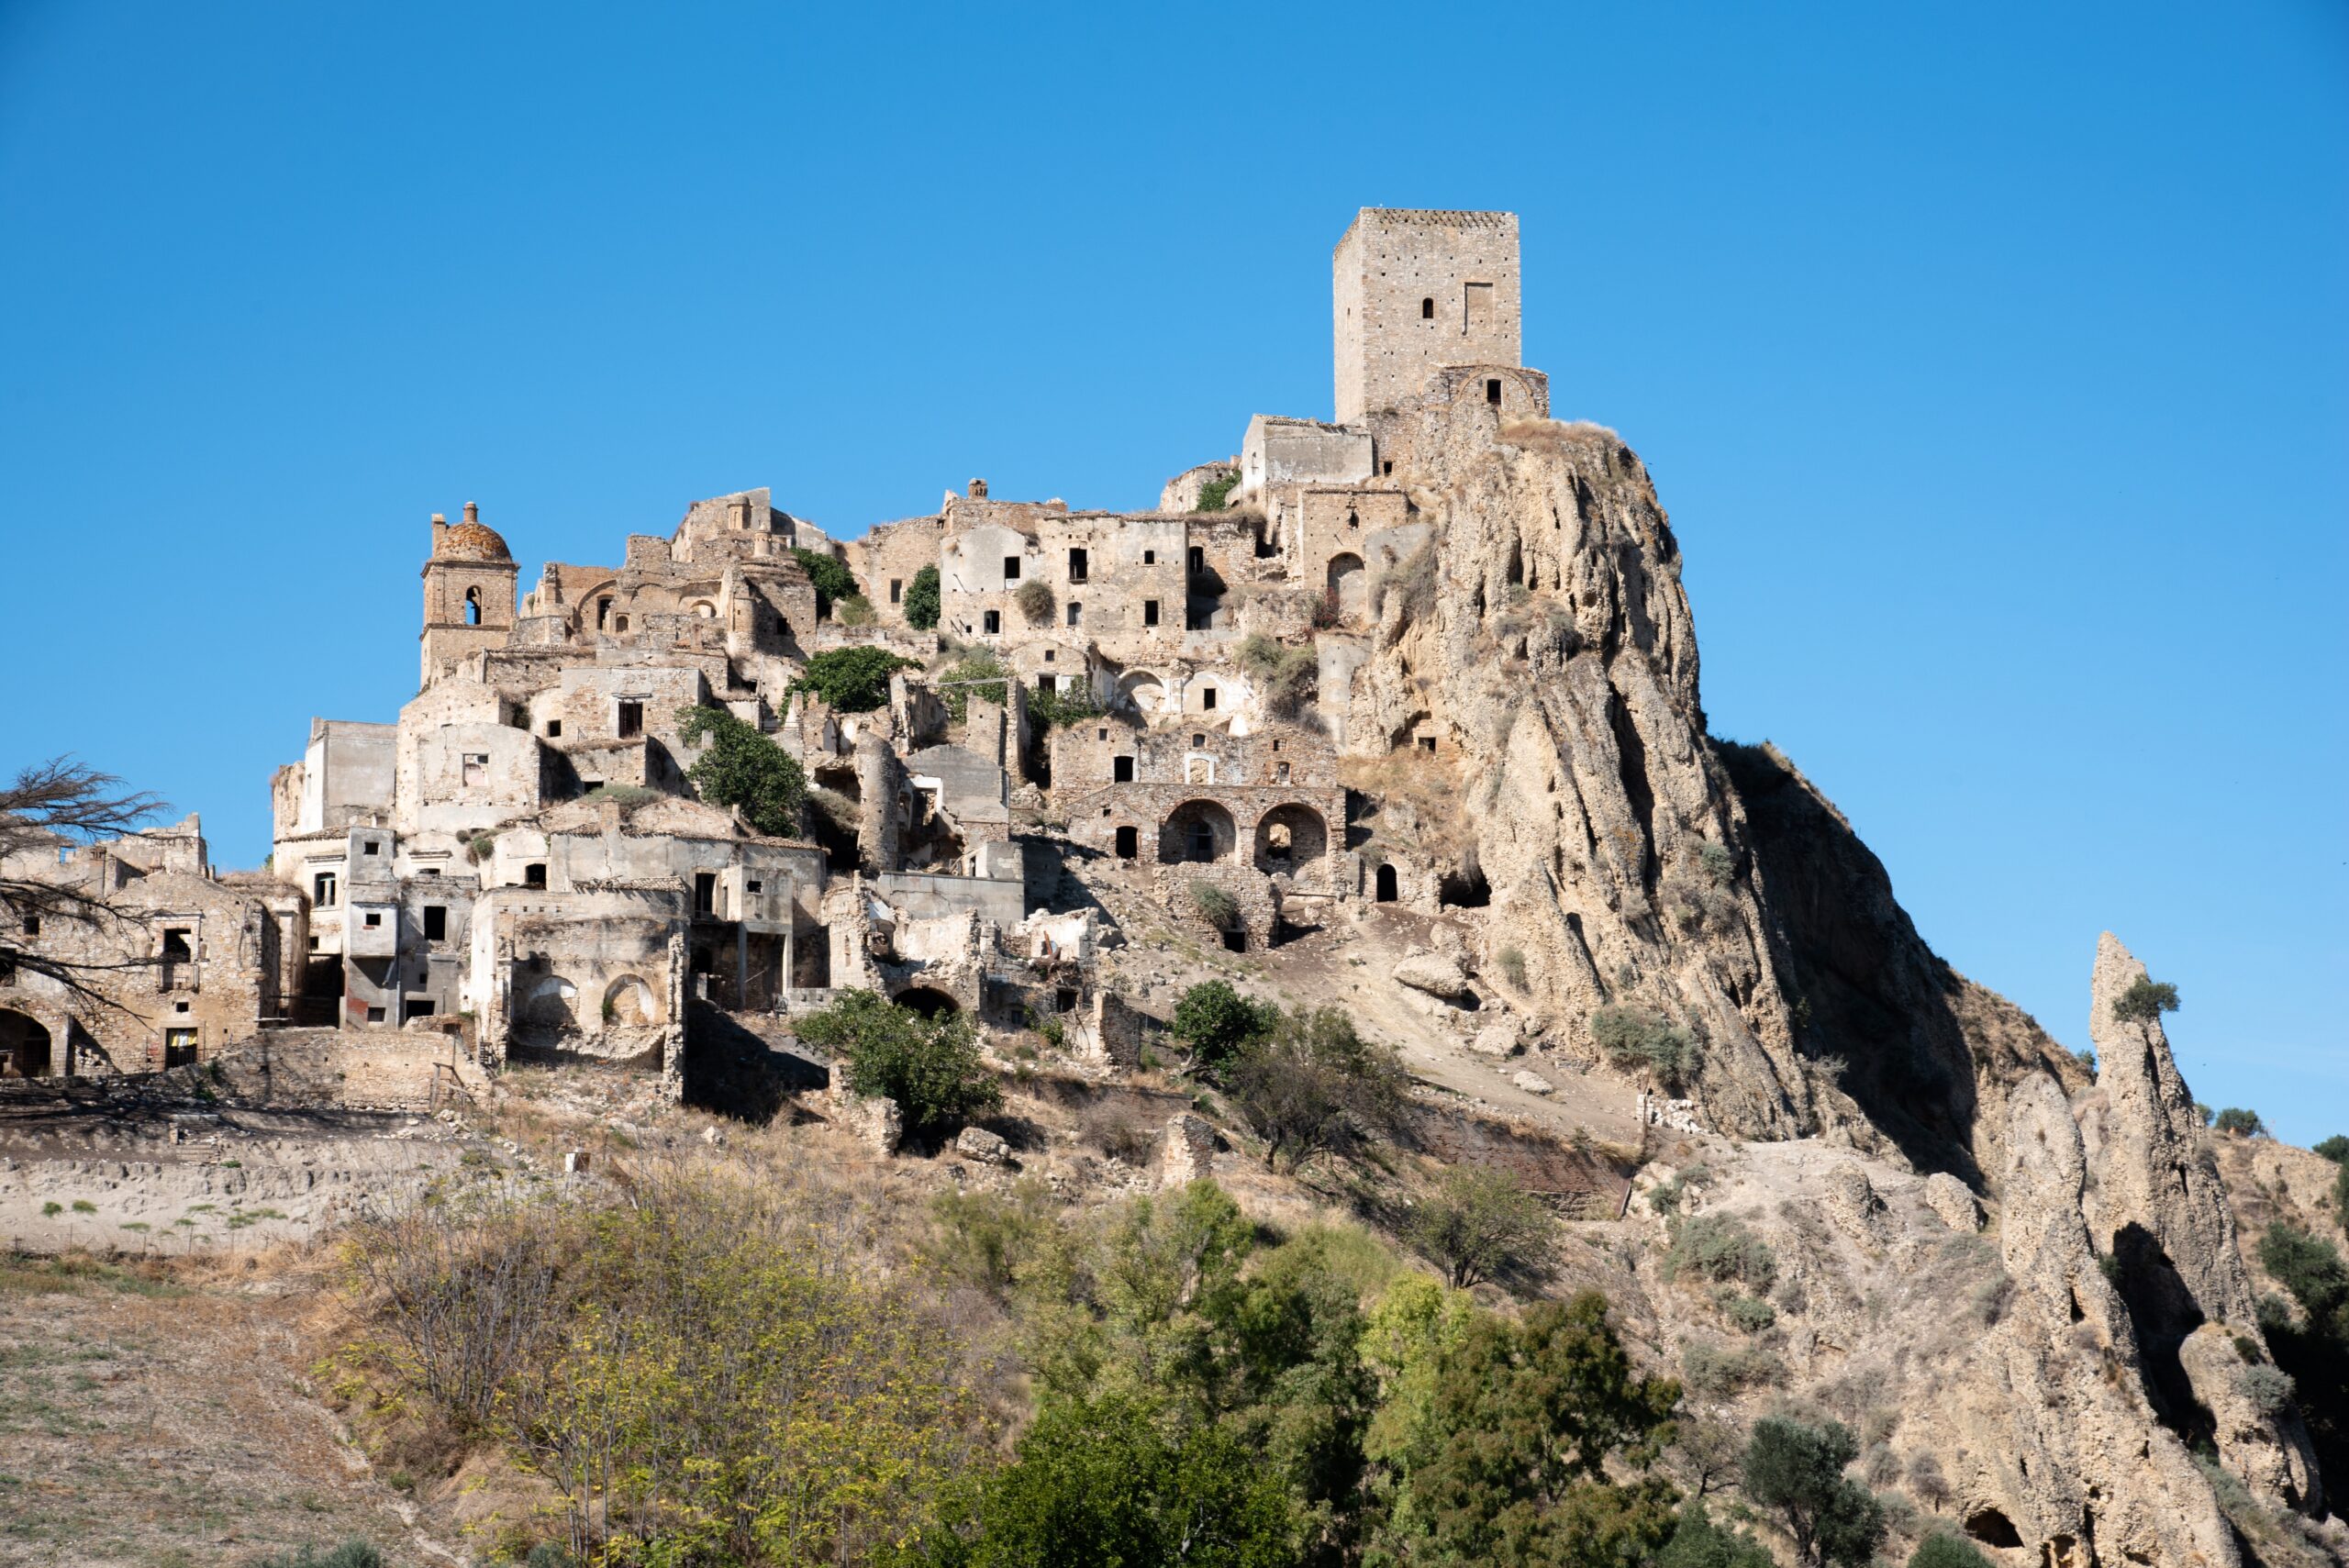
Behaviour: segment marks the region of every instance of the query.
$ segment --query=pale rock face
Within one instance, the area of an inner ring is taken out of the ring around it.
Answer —
[[[1863,1168],[1849,1161],[1829,1172],[1824,1207],[1831,1221],[1854,1241],[1873,1250],[1883,1247],[1888,1233],[1886,1207]]]
[[[2217,1324],[2205,1323],[2188,1335],[2178,1350],[2179,1358],[2197,1401],[2212,1415],[2221,1463],[2255,1495],[2281,1507],[2314,1513],[2321,1502],[2322,1493],[2305,1425],[2290,1403],[2271,1411],[2249,1396],[2245,1382],[2251,1369],[2236,1346],[2237,1334]]]
[[[1497,1059],[1505,1059],[1518,1054],[1522,1049],[1522,1038],[1517,1026],[1511,1023],[1490,1025],[1479,1030],[1468,1041],[1468,1049],[1478,1054]]]
[[[1467,990],[1468,978],[1456,960],[1445,955],[1423,952],[1406,955],[1395,967],[1394,977],[1399,983],[1447,1001],[1456,999]]]
[[[1009,1145],[1001,1136],[983,1128],[966,1126],[956,1138],[956,1149],[963,1157],[977,1162],[990,1164],[1003,1163],[1009,1157]]]
[[[1553,1091],[1554,1085],[1547,1079],[1529,1070],[1520,1070],[1513,1075],[1512,1081],[1517,1087],[1527,1092],[1539,1095],[1547,1095]]]
[[[840,1086],[828,1094],[828,1118],[849,1131],[875,1154],[894,1155],[903,1140],[903,1110],[893,1098],[883,1096],[863,1098]]]
[[[1952,1230],[1965,1234],[1979,1233],[1983,1222],[1980,1204],[1962,1182],[1945,1173],[1935,1173],[1925,1181],[1922,1193],[1923,1201]]]

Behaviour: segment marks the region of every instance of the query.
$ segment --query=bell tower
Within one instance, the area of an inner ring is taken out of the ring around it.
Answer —
[[[462,521],[451,527],[440,513],[431,517],[431,552],[423,568],[424,610],[421,641],[421,684],[429,685],[452,665],[477,649],[505,646],[514,625],[518,568],[502,537],[479,521],[477,504],[467,502]]]

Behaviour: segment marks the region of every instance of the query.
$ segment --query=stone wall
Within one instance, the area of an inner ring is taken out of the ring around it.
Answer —
[[[1521,363],[1521,317],[1518,219],[1510,213],[1363,208],[1333,254],[1333,328],[1337,417],[1341,424],[1358,422],[1368,412],[1397,406],[1416,395],[1441,366],[1473,363],[1514,366]]]

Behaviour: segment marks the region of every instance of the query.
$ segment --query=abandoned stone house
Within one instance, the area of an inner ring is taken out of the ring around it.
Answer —
[[[1351,851],[1341,758],[1448,742],[1418,715],[1356,714],[1350,689],[1375,639],[1383,582],[1427,542],[1410,487],[1452,443],[1549,410],[1546,377],[1521,365],[1517,221],[1511,214],[1363,209],[1332,258],[1337,420],[1254,415],[1234,455],[1177,474],[1151,512],[1072,510],[1063,500],[998,500],[977,480],[938,509],[838,544],[755,489],[694,502],[669,533],[629,535],[616,564],[547,563],[527,590],[507,540],[469,503],[457,524],[434,516],[421,573],[420,689],[390,723],[321,719],[273,784],[273,848],[266,873],[214,876],[194,824],[65,856],[54,874],[119,879],[149,925],[110,936],[158,958],[123,1019],[87,1018],[50,996],[0,1008],[0,1050],[17,1073],[119,1069],[202,1056],[262,1023],[462,1029],[484,1062],[535,1047],[680,1062],[696,1006],[788,1012],[859,984],[936,1007],[1096,1009],[1082,971],[1090,918],[1051,907],[1063,845],[1124,865],[1169,890],[1206,880],[1232,895],[1231,946],[1262,946],[1349,899],[1414,897],[1427,878]],[[696,795],[681,713],[705,706],[754,725],[802,764],[813,792],[805,838],[774,838]],[[865,644],[912,659],[874,712],[836,713],[796,683],[813,656]],[[863,604],[823,604],[798,551],[837,558],[857,577]],[[1309,661],[1314,700],[1266,690],[1266,648]],[[1007,680],[949,690],[939,672],[972,649],[994,653]],[[937,625],[908,622],[907,592],[925,567],[939,574]]]

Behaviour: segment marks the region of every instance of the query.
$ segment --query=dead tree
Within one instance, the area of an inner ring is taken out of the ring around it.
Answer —
[[[161,960],[148,955],[106,958],[68,956],[105,951],[103,943],[46,940],[75,929],[94,936],[139,924],[137,915],[117,902],[100,874],[62,864],[65,853],[95,841],[133,833],[165,807],[152,793],[128,791],[121,780],[64,757],[27,767],[0,790],[0,975],[43,975],[83,1002],[119,1008],[100,986],[107,973],[152,968]]]

